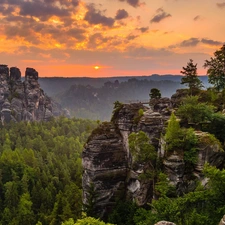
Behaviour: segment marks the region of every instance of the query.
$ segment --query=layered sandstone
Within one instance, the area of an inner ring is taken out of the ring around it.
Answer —
[[[64,114],[63,110],[53,106],[57,105],[44,93],[44,91],[40,87],[38,80],[38,73],[35,69],[31,68],[26,68],[25,77],[24,81],[21,80],[21,74],[20,70],[16,67],[12,67],[9,69],[7,65],[0,65],[0,100],[1,122],[2,124],[7,123],[11,121],[43,121],[41,120],[47,121],[52,117],[57,115],[62,115]]]
[[[90,190],[93,186],[96,197],[94,206],[96,212],[100,217],[104,217],[111,211],[118,200],[134,200],[138,205],[142,206],[150,202],[157,196],[154,187],[155,178],[143,179],[144,167],[147,165],[141,164],[133,167],[132,155],[129,148],[128,139],[129,135],[133,132],[143,131],[148,135],[150,142],[155,148],[158,157],[157,161],[161,161],[161,170],[166,174],[170,182],[175,188],[177,195],[181,195],[194,189],[199,179],[204,185],[206,181],[202,175],[204,163],[208,163],[214,166],[219,167],[223,163],[224,157],[218,144],[210,142],[210,138],[206,132],[196,132],[199,142],[197,150],[197,161],[192,169],[191,174],[188,168],[187,162],[185,162],[183,149],[167,154],[164,148],[166,144],[162,137],[165,132],[166,122],[169,118],[168,114],[161,111],[158,107],[153,110],[139,103],[134,104],[124,104],[115,109],[112,121],[110,122],[101,124],[96,130],[94,130],[87,143],[83,152],[83,166],[84,170],[83,181],[83,201],[87,205],[90,195]],[[164,105],[171,106],[167,98],[165,104],[161,102],[161,109],[165,109]],[[154,174],[154,168],[148,167],[149,174]]]

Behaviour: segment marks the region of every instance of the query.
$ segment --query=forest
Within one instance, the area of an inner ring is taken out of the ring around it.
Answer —
[[[186,193],[178,194],[158,166],[157,173],[154,178],[157,196],[150,204],[142,208],[138,207],[135,202],[119,201],[107,220],[103,222],[92,213],[92,202],[87,206],[82,206],[82,173],[81,156],[83,148],[92,131],[98,126],[100,122],[85,119],[58,117],[46,122],[27,122],[11,123],[0,126],[0,225],[85,225],[91,224],[96,225],[112,224],[123,225],[152,225],[161,220],[167,220],[180,225],[201,225],[206,224],[210,225],[217,224],[225,213],[225,177],[224,162],[221,168],[204,165],[204,176],[208,179],[207,186],[203,186],[200,182],[194,190]],[[197,140],[193,129],[199,129],[210,134],[211,143],[217,143],[222,155],[224,155],[225,131],[225,117],[223,113],[225,102],[225,45],[214,53],[214,57],[206,61],[205,66],[208,72],[209,83],[213,86],[206,90],[202,90],[203,85],[197,74],[197,65],[191,59],[180,73],[184,74],[180,82],[188,87],[184,89],[185,95],[175,112],[171,116],[164,135],[167,143],[166,151],[171,152],[179,148],[184,148],[184,156],[190,172],[196,159],[196,150]],[[137,162],[160,165],[160,162],[156,162],[152,147],[146,142],[145,135],[140,136],[140,140],[135,144],[132,140],[139,137],[134,135],[129,137],[130,148],[136,158]],[[150,92],[150,99],[161,98],[161,93],[156,86],[155,91]],[[132,80],[127,82],[139,86],[141,81]],[[119,84],[111,82],[105,85],[105,89],[110,90],[109,86]],[[117,88],[119,95],[123,89]],[[193,128],[188,128],[188,124],[192,124]],[[144,112],[139,112],[141,117]],[[134,149],[140,149],[139,153]],[[126,84],[120,83],[121,87]]]
[[[70,119],[61,117],[47,122],[29,122],[11,123],[1,127],[0,138],[0,196],[0,224],[5,225],[20,224],[32,225],[37,224],[50,225],[59,225],[70,218],[77,219],[81,217],[82,205],[82,191],[81,178],[82,174],[81,159],[81,153],[85,142],[91,131],[96,127],[97,123],[89,120],[75,119]]]

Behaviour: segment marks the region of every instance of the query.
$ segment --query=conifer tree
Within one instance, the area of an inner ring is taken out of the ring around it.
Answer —
[[[177,148],[181,147],[182,143],[181,137],[182,135],[182,130],[181,130],[179,122],[174,114],[175,113],[172,113],[168,122],[168,125],[166,129],[165,139],[167,144],[167,151],[174,150]]]
[[[201,89],[199,88],[203,87],[202,83],[198,77],[197,74],[197,64],[194,64],[192,59],[188,62],[186,67],[183,67],[183,70],[179,72],[185,75],[181,80],[181,84],[185,84],[189,87],[191,96],[193,94],[193,90],[196,89]]]
[[[150,91],[150,95],[149,93],[150,99],[157,98],[155,99],[161,98],[161,94],[160,90],[156,88],[152,88]]]
[[[210,60],[206,60],[204,66],[204,68],[207,68],[208,82],[213,85],[217,89],[215,90],[219,91],[225,88],[225,44],[220,48],[222,49],[215,51],[213,59],[211,56]]]

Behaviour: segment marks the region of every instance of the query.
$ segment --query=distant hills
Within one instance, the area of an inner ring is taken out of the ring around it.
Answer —
[[[51,77],[53,78],[45,77],[39,77],[39,82],[44,91],[46,91],[49,96],[53,96],[58,93],[65,90],[70,88],[70,86],[75,84],[78,85],[90,85],[94,87],[99,87],[103,86],[105,82],[109,82],[107,81],[113,82],[117,80],[120,82],[124,82],[130,80],[128,79],[146,80],[159,81],[163,81],[167,80],[180,83],[182,76],[180,75],[174,75],[168,74],[164,75],[152,74],[153,75],[145,76],[136,76],[114,77],[101,78],[79,77],[66,78],[62,77]],[[208,81],[207,82],[208,78],[207,76],[199,76],[200,80],[202,81],[205,86],[209,86]]]
[[[80,78],[76,77],[72,78],[39,78],[39,82],[44,91],[51,97],[58,101],[63,106],[70,110],[72,116],[80,118],[98,119],[102,121],[109,120],[113,109],[113,103],[118,100],[124,103],[143,101],[148,101],[151,88],[158,88],[161,92],[163,97],[169,97],[175,93],[176,89],[185,88],[180,83],[182,76],[180,75],[160,75],[154,74],[150,76],[122,77],[94,78],[87,78],[89,77]],[[201,76],[200,78],[205,86],[208,87],[207,76]]]

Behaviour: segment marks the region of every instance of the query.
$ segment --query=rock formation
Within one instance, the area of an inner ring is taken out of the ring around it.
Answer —
[[[133,168],[132,155],[129,149],[128,136],[133,132],[143,131],[148,135],[150,142],[154,147],[161,162],[161,168],[167,175],[172,185],[174,185],[178,195],[191,191],[199,180],[205,185],[205,181],[202,175],[203,165],[207,162],[212,165],[219,167],[222,163],[224,158],[220,151],[220,146],[216,143],[208,141],[209,137],[207,132],[196,132],[199,142],[197,155],[198,159],[190,177],[190,171],[187,171],[186,164],[182,150],[168,154],[164,150],[165,143],[161,135],[165,132],[165,124],[169,117],[169,114],[161,111],[161,109],[165,109],[164,105],[171,106],[167,98],[166,103],[160,102],[162,108],[156,107],[154,111],[140,103],[130,104],[122,104],[115,109],[111,122],[101,124],[91,135],[83,151],[83,166],[84,170],[83,177],[83,202],[87,205],[94,190],[94,210],[96,214],[101,217],[105,217],[112,209],[118,199],[123,200],[134,200],[140,207],[151,201],[155,198],[154,183],[154,179],[144,179],[140,177],[144,172],[145,165],[141,164]],[[150,173],[154,173],[153,168],[148,168]],[[145,113],[140,114],[140,109]]]
[[[224,225],[225,223],[225,215],[224,215],[219,224],[220,225]]]
[[[176,225],[176,224],[171,222],[165,221],[161,221],[155,224],[156,225]]]
[[[0,100],[1,122],[2,124],[7,123],[11,121],[18,121],[18,122],[23,120],[28,121],[32,121],[36,120],[39,121],[44,120],[48,120],[52,117],[58,115],[62,115],[64,114],[63,110],[57,107],[53,107],[56,105],[49,97],[45,95],[38,82],[38,73],[35,69],[31,68],[27,68],[25,74],[25,81],[22,82],[21,77],[21,73],[19,69],[15,67],[9,69],[7,65],[0,65]]]

